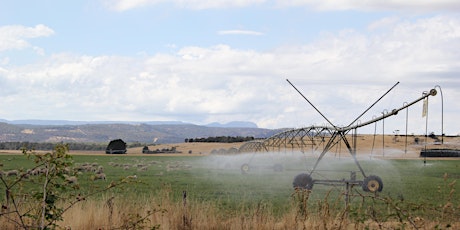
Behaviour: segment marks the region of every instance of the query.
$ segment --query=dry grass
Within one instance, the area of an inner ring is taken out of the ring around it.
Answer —
[[[281,216],[277,217],[272,213],[269,205],[259,204],[249,208],[248,211],[236,211],[232,213],[219,211],[215,204],[203,202],[196,202],[187,199],[177,202],[172,201],[169,196],[171,189],[165,189],[162,194],[156,197],[147,197],[135,200],[119,197],[107,197],[100,200],[91,200],[79,204],[64,215],[64,221],[58,224],[67,229],[200,229],[204,230],[219,229],[235,230],[248,229],[258,230],[267,229],[402,229],[432,229],[439,228],[438,222],[424,220],[420,218],[414,218],[414,226],[408,221],[401,222],[392,220],[384,222],[374,221],[370,218],[364,221],[358,221],[348,218],[347,209],[337,209],[333,202],[325,202],[327,198],[320,204],[319,208],[309,209],[307,204],[309,191],[295,191],[292,197],[292,208]],[[452,223],[449,228],[457,230],[460,226],[460,222]]]
[[[188,198],[174,202],[170,196],[173,190],[169,187],[165,187],[159,195],[148,197],[135,197],[131,195],[126,197],[115,196],[105,196],[101,198],[83,201],[67,211],[63,216],[63,221],[58,223],[59,228],[66,229],[152,229],[191,229],[210,230],[214,229],[231,230],[252,229],[250,230],[275,229],[440,229],[460,229],[460,221],[439,224],[441,222],[414,217],[401,221],[390,219],[385,221],[375,220],[368,212],[370,207],[356,206],[357,210],[365,219],[353,219],[348,216],[354,211],[344,207],[337,202],[329,201],[328,194],[313,208],[308,206],[310,191],[302,190],[294,191],[291,198],[291,208],[280,216],[273,215],[270,205],[261,203],[250,207],[244,207],[239,211],[222,211],[213,203],[202,201],[198,202]],[[0,223],[0,229],[17,229],[17,227],[3,219]]]

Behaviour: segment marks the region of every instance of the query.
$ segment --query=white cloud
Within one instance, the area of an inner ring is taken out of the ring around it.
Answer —
[[[10,26],[4,26],[0,27],[0,52],[8,50],[17,49],[23,49],[28,48],[32,46],[26,39],[41,37],[46,37],[54,34],[54,31],[45,25],[40,24],[33,27],[27,27],[18,25]],[[42,49],[38,47],[32,47],[40,54],[44,53]]]
[[[397,23],[398,23],[400,19],[397,17],[387,17],[376,21],[370,24],[368,27],[369,30],[374,30],[391,28],[393,26]]]
[[[143,7],[147,5],[153,5],[165,2],[168,2],[164,0],[102,0],[105,6],[109,8],[110,9],[117,11],[122,11],[131,10],[131,9]]]

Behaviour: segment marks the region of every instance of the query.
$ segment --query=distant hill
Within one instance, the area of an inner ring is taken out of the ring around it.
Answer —
[[[215,127],[203,126],[178,122],[174,124],[139,123],[132,122],[116,123],[109,122],[105,123],[96,123],[92,124],[87,122],[53,121],[29,121],[0,122],[0,141],[3,142],[62,142],[107,143],[111,140],[118,139],[122,139],[127,142],[154,143],[178,143],[183,142],[188,138],[212,137],[217,136],[252,136],[256,138],[265,138],[271,136],[281,130],[264,129],[255,127]]]
[[[75,125],[98,124],[138,124],[161,125],[173,125],[188,124],[192,123],[185,123],[181,121],[145,121],[141,122],[137,121],[82,121],[60,120],[37,120],[33,119],[23,120],[10,120],[0,119],[0,122],[11,124],[21,125],[25,124],[30,125]],[[224,127],[228,128],[232,127],[237,128],[258,128],[257,124],[252,122],[240,121],[233,121],[225,124],[214,122],[203,126],[212,127]]]
[[[251,122],[239,121],[235,121],[231,122],[223,124],[216,122],[205,125],[205,126],[210,127],[227,127],[225,128],[235,127],[244,128],[242,127],[251,128],[258,128],[258,127],[255,123]]]
[[[23,125],[21,124],[32,125],[75,125],[98,124],[148,124],[152,125],[167,124],[189,124],[179,121],[147,121],[143,122],[133,121],[82,121],[60,120],[36,120],[32,119],[26,120],[10,120],[0,119],[0,122],[2,122],[10,124],[18,124]]]

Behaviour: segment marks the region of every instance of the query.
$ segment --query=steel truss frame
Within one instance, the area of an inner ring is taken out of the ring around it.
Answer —
[[[311,189],[314,184],[327,184],[334,185],[338,183],[345,183],[348,190],[350,186],[357,185],[362,185],[364,190],[374,192],[381,191],[383,185],[380,178],[372,175],[368,177],[359,163],[356,156],[357,132],[358,128],[369,125],[394,115],[397,115],[399,111],[403,110],[430,96],[434,96],[438,93],[435,89],[431,89],[428,94],[425,91],[421,97],[400,107],[373,119],[362,123],[357,123],[360,117],[364,114],[399,83],[397,83],[349,125],[344,127],[339,127],[334,125],[288,80],[287,80],[294,88],[331,126],[312,126],[288,130],[274,135],[266,139],[247,142],[239,148],[239,152],[266,152],[284,149],[300,149],[303,153],[304,147],[309,146],[318,148],[320,144],[325,144],[320,154],[313,167],[308,174],[299,174],[294,180],[293,187]],[[342,141],[348,150],[364,179],[363,181],[356,180],[355,172],[351,172],[350,180],[313,180],[311,176],[316,169],[319,163],[323,158],[334,146]],[[352,130],[352,142],[348,142],[347,135]],[[245,169],[249,171],[249,166],[245,164]]]

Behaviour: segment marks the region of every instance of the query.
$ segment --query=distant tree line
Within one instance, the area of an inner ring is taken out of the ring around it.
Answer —
[[[74,142],[66,143],[44,142],[0,142],[0,150],[20,150],[24,149],[31,150],[48,150],[52,151],[57,144],[66,144],[69,146],[69,150],[97,151],[101,151],[106,150],[108,144],[102,143],[78,143]],[[144,143],[134,142],[128,144],[128,147],[141,147],[147,145]]]
[[[250,141],[254,140],[254,137],[247,136],[247,137],[238,136],[234,137],[230,136],[215,136],[217,137],[198,138],[186,138],[185,141],[187,143],[197,142],[216,143],[228,143],[241,142]]]
[[[32,150],[53,150],[55,146],[60,143],[44,142],[0,142],[0,149],[3,150],[19,150],[23,149]],[[65,143],[69,146],[69,150],[83,150],[94,151],[105,150],[107,146],[106,144],[94,143]]]

